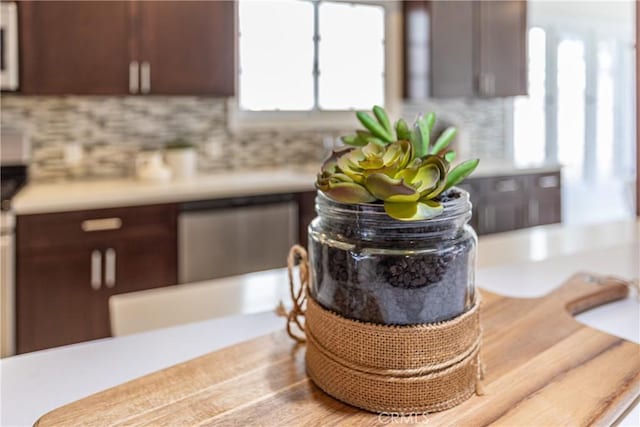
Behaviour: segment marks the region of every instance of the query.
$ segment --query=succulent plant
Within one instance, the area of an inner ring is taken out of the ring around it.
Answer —
[[[357,112],[357,118],[367,130],[357,130],[355,135],[343,136],[342,141],[348,146],[334,152],[325,161],[317,178],[316,187],[330,198],[340,202],[353,204],[383,202],[386,213],[397,220],[417,220],[431,218],[440,214],[444,209],[438,198],[445,191],[464,180],[478,165],[479,159],[467,160],[450,169],[456,155],[448,146],[458,132],[452,127],[446,129],[431,145],[430,136],[435,120],[435,114],[431,113],[417,118],[411,129],[403,119],[398,120],[393,128],[384,108],[373,106],[374,118],[366,112]]]

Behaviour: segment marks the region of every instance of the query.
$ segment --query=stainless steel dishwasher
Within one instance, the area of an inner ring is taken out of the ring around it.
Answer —
[[[258,196],[186,203],[181,205],[178,223],[178,239],[179,243],[178,266],[179,282],[183,283],[229,276],[285,266],[289,248],[297,241],[298,219],[298,210],[296,201],[293,194]]]

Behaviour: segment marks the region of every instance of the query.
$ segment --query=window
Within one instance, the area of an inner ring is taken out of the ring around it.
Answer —
[[[370,109],[373,104],[385,105],[388,89],[386,63],[388,8],[396,6],[388,3],[347,3],[339,1],[309,0],[289,0],[271,1],[239,0],[239,46],[238,111],[243,112],[298,112],[311,113],[345,111],[356,109]]]
[[[515,163],[522,166],[537,165],[547,162],[563,165],[563,221],[567,223],[582,223],[627,218],[633,215],[632,193],[629,189],[633,182],[634,109],[633,104],[633,50],[631,26],[609,26],[599,20],[597,24],[557,18],[546,22],[542,19],[529,29],[528,69],[529,75],[529,96],[514,99],[513,155]],[[608,200],[601,205],[592,200]]]
[[[528,45],[529,56],[528,61],[528,97],[519,97],[514,100],[514,140],[518,142],[514,147],[514,160],[517,165],[525,166],[543,163],[545,158],[545,133],[546,69],[546,34],[542,28],[534,27],[529,30]]]

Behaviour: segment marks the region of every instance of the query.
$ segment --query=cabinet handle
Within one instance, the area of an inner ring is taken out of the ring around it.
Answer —
[[[91,282],[90,282],[92,290],[99,290],[101,286],[101,279],[102,257],[102,253],[98,250],[93,250],[91,254]]]
[[[554,175],[549,175],[541,177],[540,177],[538,181],[538,186],[541,188],[555,188],[559,186],[559,181],[558,176]]]
[[[115,287],[116,281],[116,251],[112,248],[110,248],[105,251],[105,283],[106,287],[111,288]]]
[[[488,73],[480,73],[478,77],[479,82],[478,83],[479,94],[483,96],[493,96],[495,93],[495,75]]]
[[[89,232],[99,231],[116,230],[122,227],[122,219],[115,217],[111,218],[106,218],[98,219],[84,220],[81,224],[82,231]]]
[[[498,192],[512,192],[518,190],[519,187],[517,181],[514,179],[508,179],[504,180],[501,180],[496,183],[495,188]]]
[[[145,61],[141,65],[141,72],[140,70],[141,78],[141,93],[146,94],[150,92],[151,88],[151,80],[150,82],[151,74],[151,67],[149,62]]]
[[[139,65],[138,61],[131,61],[129,65],[129,89],[130,93],[134,94],[139,92]]]

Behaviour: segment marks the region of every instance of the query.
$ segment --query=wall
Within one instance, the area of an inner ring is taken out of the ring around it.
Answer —
[[[324,131],[254,131],[231,135],[227,129],[227,103],[225,99],[190,97],[30,97],[15,95],[5,95],[0,99],[1,125],[21,128],[29,132],[33,146],[31,171],[33,180],[46,180],[72,178],[123,177],[133,175],[136,153],[142,148],[159,148],[171,138],[184,137],[198,146],[200,167],[204,173],[237,168],[259,168],[290,165],[317,164],[325,154],[323,139],[334,138],[351,130],[330,132]],[[500,159],[508,156],[510,99],[490,100],[433,100],[425,103],[405,105],[403,116],[412,120],[419,111],[435,111],[440,119],[457,125],[461,130],[460,157],[478,156],[482,158]],[[70,150],[83,155],[74,166],[69,166]]]

